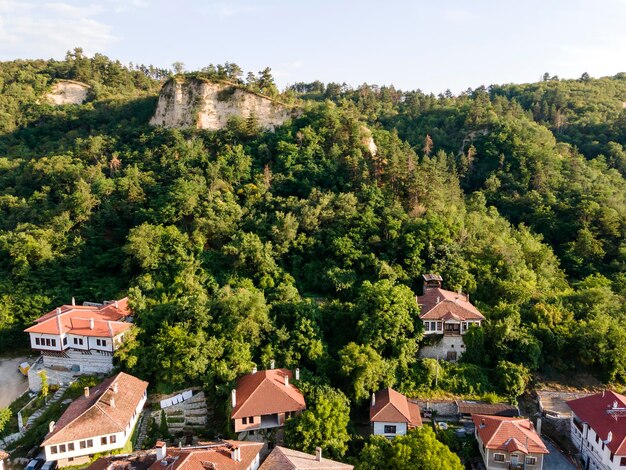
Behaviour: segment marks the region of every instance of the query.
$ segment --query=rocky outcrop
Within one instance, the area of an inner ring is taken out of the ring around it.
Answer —
[[[60,80],[54,84],[50,92],[46,94],[46,99],[51,103],[56,105],[77,104],[83,104],[86,100],[90,91],[90,87],[84,83],[67,80]]]
[[[376,144],[373,138],[371,130],[366,126],[361,126],[362,136],[362,143],[368,150],[371,156],[374,157],[377,155],[378,149]]]
[[[298,109],[280,103],[262,95],[248,91],[228,82],[217,82],[196,78],[188,78],[183,80],[170,80],[162,88],[155,113],[150,122],[152,125],[177,128],[194,127],[199,129],[216,130],[223,129],[231,118],[236,117],[246,119],[253,115],[261,128],[271,130],[298,114]]]

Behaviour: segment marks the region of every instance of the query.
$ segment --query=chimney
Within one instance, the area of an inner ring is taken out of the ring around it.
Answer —
[[[618,407],[618,403],[616,399],[613,403],[613,409],[617,409]]]
[[[298,368],[296,368],[295,373],[295,380],[298,381],[300,380],[300,369]]]
[[[59,307],[57,307],[56,312],[57,315],[60,315],[61,313],[61,308]]]
[[[84,387],[84,394],[85,398],[88,398],[90,395],[89,387]]]
[[[483,428],[487,425],[486,424],[484,419],[481,419],[481,423],[479,427],[482,428]]]
[[[55,427],[55,421],[51,421],[49,424],[49,433],[52,433],[54,431]]]
[[[115,381],[112,387],[113,393],[117,394],[118,392],[118,383],[116,382]]]
[[[605,389],[603,389],[602,392],[602,398],[606,397],[605,396]]]
[[[155,446],[156,448],[156,457],[157,461],[161,461],[162,460],[166,457],[167,453],[167,447],[165,442],[163,441],[157,441]]]
[[[436,302],[437,304],[440,303],[440,296],[437,296]]]
[[[90,329],[93,330],[94,328],[94,319],[90,319]]]
[[[118,303],[117,299],[114,303],[115,308],[117,309],[118,307]]]
[[[257,373],[257,369],[258,370],[256,365],[255,365],[252,370],[252,374],[253,374]]]
[[[112,397],[110,399],[110,407],[112,408],[116,408],[115,399],[116,398]]]
[[[374,407],[376,403],[375,393],[372,393],[371,396],[371,406]]]
[[[321,462],[322,458],[322,448],[320,447],[316,447],[316,461]]]
[[[542,418],[540,417],[537,418],[536,429],[536,433],[540,436],[541,436],[542,422]]]
[[[604,442],[605,444],[609,444],[612,440],[613,436],[612,431],[609,431],[607,437],[607,438]]]
[[[288,375],[285,375],[284,378],[284,384],[287,388],[289,385],[289,379]]]
[[[73,298],[72,296],[72,306],[75,306],[76,305],[75,300],[74,296]]]
[[[236,462],[240,462],[241,460],[240,449],[237,445],[233,445],[231,448],[231,459]]]
[[[236,406],[236,391],[234,388],[231,392],[231,398],[232,408],[234,409]]]
[[[270,365],[270,369],[272,369],[272,371],[275,367],[275,362],[276,361],[272,360]]]

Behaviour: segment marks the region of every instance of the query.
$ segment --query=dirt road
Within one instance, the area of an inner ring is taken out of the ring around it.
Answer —
[[[0,408],[6,407],[24,392],[28,387],[28,380],[18,370],[19,364],[28,360],[32,363],[34,359],[28,359],[24,357],[10,358],[4,358],[0,357]]]

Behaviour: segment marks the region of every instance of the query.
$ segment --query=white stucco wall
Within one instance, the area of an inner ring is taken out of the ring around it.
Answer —
[[[400,435],[405,435],[407,432],[407,423],[380,422],[374,422],[373,429],[373,435],[381,435],[387,437],[394,437]],[[385,426],[396,426],[396,434],[385,433],[384,430]]]

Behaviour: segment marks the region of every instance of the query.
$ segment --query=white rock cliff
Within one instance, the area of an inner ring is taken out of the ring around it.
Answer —
[[[232,117],[248,118],[252,114],[256,117],[259,127],[271,130],[298,114],[297,108],[293,108],[275,101],[269,98],[237,87],[223,82],[214,82],[206,80],[193,78],[182,80],[170,80],[162,88],[155,113],[150,121],[152,125],[177,128],[194,127],[199,129],[216,130],[223,129]]]
[[[56,105],[75,104],[83,104],[87,98],[90,88],[89,86],[83,83],[67,80],[60,80],[54,84],[50,92],[46,95],[46,99],[51,103]]]

